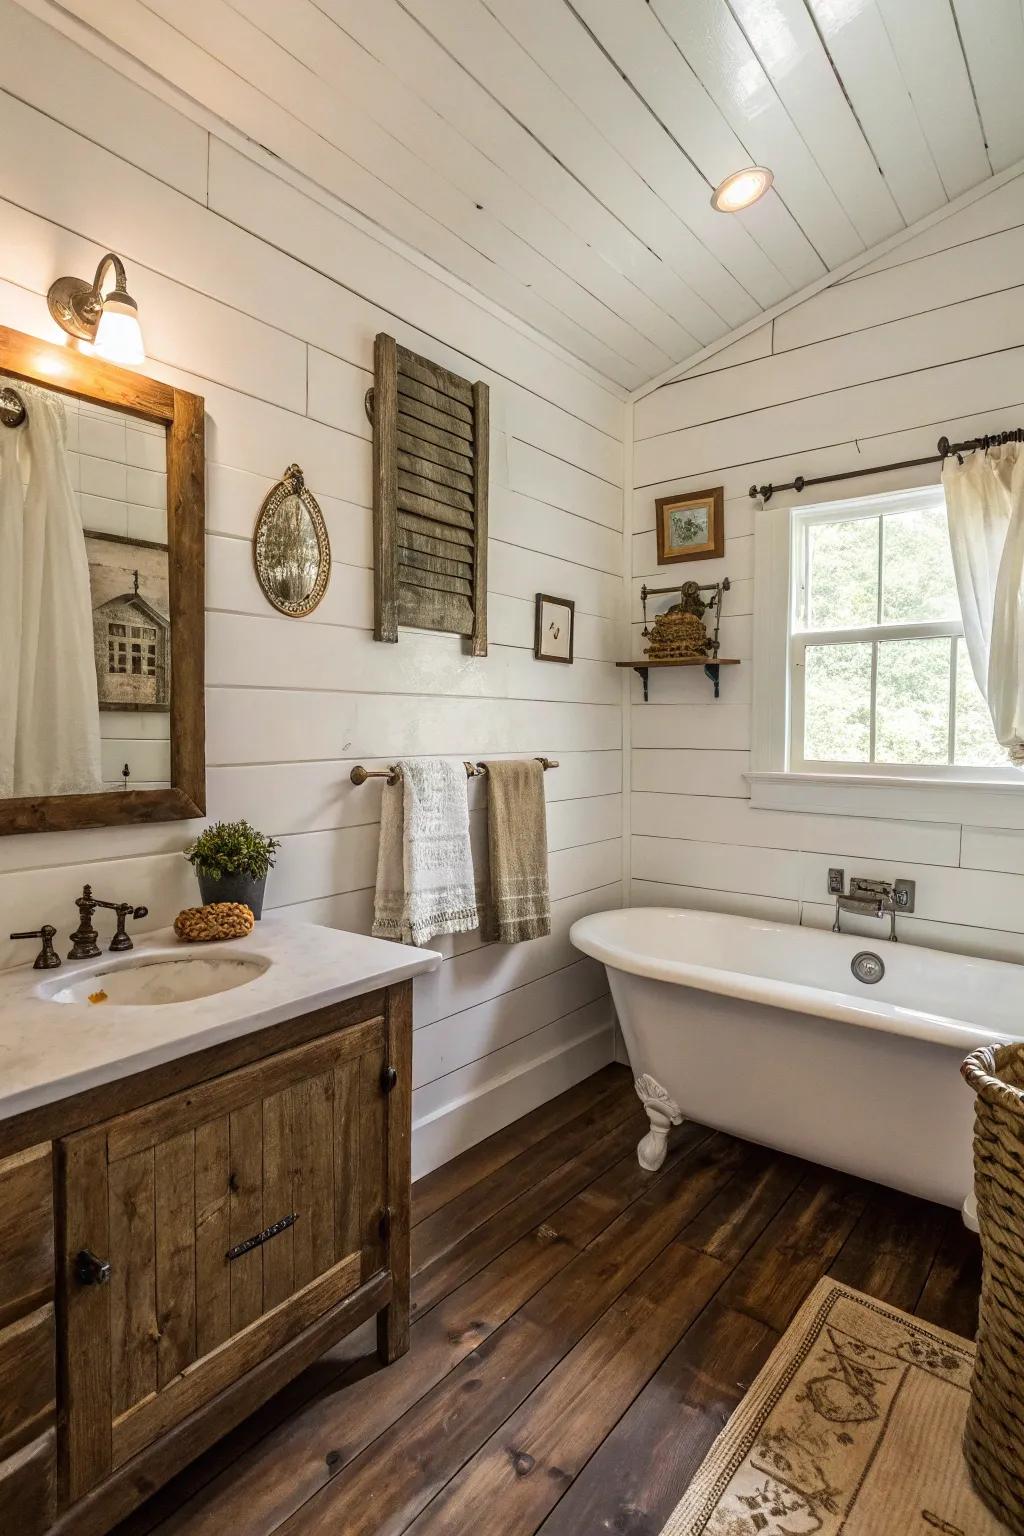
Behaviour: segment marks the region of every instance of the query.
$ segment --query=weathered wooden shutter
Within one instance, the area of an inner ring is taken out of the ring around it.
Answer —
[[[470,655],[487,654],[486,606],[489,391],[483,382],[472,383],[398,345],[393,337],[380,332],[375,341],[375,379],[372,410],[374,467],[375,640],[397,642],[399,624],[465,635]]]

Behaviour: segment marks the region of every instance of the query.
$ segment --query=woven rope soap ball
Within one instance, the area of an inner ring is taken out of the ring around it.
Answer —
[[[174,930],[179,939],[189,943],[204,942],[244,937],[253,930],[255,921],[251,908],[243,904],[232,902],[220,902],[183,910],[174,921]]]

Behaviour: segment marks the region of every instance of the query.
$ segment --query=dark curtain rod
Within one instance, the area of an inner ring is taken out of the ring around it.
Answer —
[[[760,497],[765,505],[776,492],[794,490],[798,493],[809,487],[839,482],[899,469],[922,466],[941,461],[954,454],[961,458],[964,453],[977,450],[982,450],[1012,442],[1024,442],[1024,429],[1015,429],[953,444],[945,435],[937,441],[937,453],[929,456],[815,477],[796,476],[793,481],[782,484],[765,483],[761,485],[751,484],[748,495],[753,499]]]

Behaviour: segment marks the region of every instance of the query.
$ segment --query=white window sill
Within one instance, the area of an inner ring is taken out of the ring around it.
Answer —
[[[1003,779],[947,780],[876,775],[758,771],[749,773],[752,807],[781,811],[967,824],[971,826],[1024,829],[1024,772],[1018,782]]]

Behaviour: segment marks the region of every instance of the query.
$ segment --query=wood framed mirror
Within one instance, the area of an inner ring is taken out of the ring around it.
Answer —
[[[205,577],[205,419],[203,398],[95,358],[0,326],[0,475],[0,835],[173,820],[205,815],[204,610]]]

